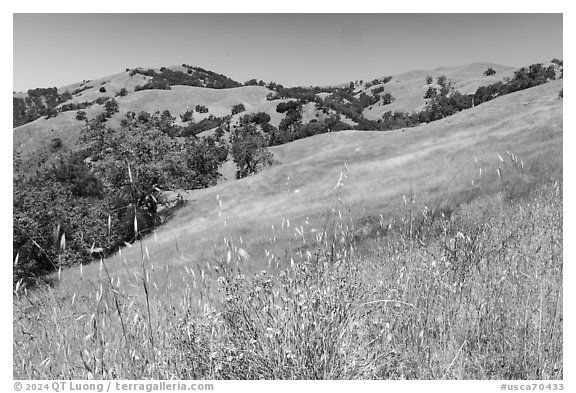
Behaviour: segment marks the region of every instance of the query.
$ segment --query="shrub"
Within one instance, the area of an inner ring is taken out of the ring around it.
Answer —
[[[100,86],[99,92],[104,93],[106,92],[106,89],[103,85],[101,88]]]
[[[251,117],[250,122],[262,125],[262,126],[270,122],[271,118],[267,113],[263,112],[258,112]]]
[[[57,150],[61,148],[62,146],[62,141],[60,138],[56,137],[57,138],[53,138],[51,142],[51,146],[53,150]]]
[[[205,106],[201,105],[196,105],[195,108],[196,112],[201,113],[208,113],[209,109]]]
[[[76,119],[82,121],[82,120],[86,120],[86,112],[82,110],[80,110],[76,112]]]
[[[496,71],[491,67],[487,69],[484,73],[485,76],[490,76],[496,74]]]
[[[111,118],[113,114],[118,112],[119,110],[119,106],[116,100],[114,99],[109,99],[105,104],[105,113],[107,118]]]
[[[383,106],[391,103],[394,101],[394,97],[389,93],[385,93],[385,94],[381,96]]]
[[[193,121],[193,110],[191,109],[187,109],[185,113],[181,115],[180,116],[182,122],[188,122]]]
[[[246,110],[244,105],[241,102],[240,104],[234,105],[231,112],[233,116],[237,114],[245,111]]]
[[[444,87],[447,81],[447,77],[443,75],[442,75],[437,78],[437,84],[441,86],[442,87]]]
[[[275,161],[272,154],[268,151],[266,139],[259,133],[253,124],[247,124],[235,129],[231,138],[231,152],[235,163],[237,167],[236,178],[239,179],[255,174],[265,167],[273,165]]]
[[[552,63],[557,65],[559,66],[563,66],[563,60],[562,60],[555,58],[551,60]]]
[[[437,89],[433,87],[429,87],[425,93],[424,98],[427,99],[433,98],[437,93]]]

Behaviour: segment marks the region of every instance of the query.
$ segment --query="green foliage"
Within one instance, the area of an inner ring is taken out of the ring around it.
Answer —
[[[433,87],[429,87],[426,92],[423,98],[428,99],[430,99],[436,96],[438,93],[437,89]]]
[[[171,89],[168,81],[161,79],[153,79],[146,84],[144,85],[138,85],[135,87],[135,91],[139,91],[152,89],[165,90],[169,90]]]
[[[123,87],[118,91],[119,92],[115,95],[118,96],[122,97],[127,95],[128,93],[127,89]]]
[[[51,146],[53,150],[59,150],[62,146],[62,140],[59,138],[53,138],[51,141]]]
[[[433,81],[433,77],[429,75],[426,78],[426,84],[430,85]]]
[[[474,101],[476,105],[493,99],[500,96],[536,86],[540,85],[556,78],[556,72],[554,66],[545,67],[541,64],[531,64],[528,68],[524,67],[521,68],[514,73],[514,77],[505,82],[500,82],[487,86],[483,86],[477,89],[474,95]]]
[[[246,110],[245,106],[241,103],[240,104],[234,105],[231,111],[232,115],[236,115],[237,114],[245,111]]]
[[[492,67],[491,69],[491,67],[487,69],[484,73],[485,76],[491,76],[497,73],[496,72]]]
[[[291,117],[295,117],[295,114],[300,112],[301,110],[302,105],[300,102],[296,101],[289,101],[287,102],[282,102],[278,104],[276,108],[276,112],[280,113],[284,113],[288,112],[288,116]]]
[[[192,189],[205,188],[216,185],[217,181],[221,176],[218,169],[221,164],[226,161],[228,154],[228,150],[226,146],[218,145],[215,139],[210,137],[198,139],[187,138],[184,145],[185,149],[184,159],[186,164],[187,169],[190,173],[189,177],[191,181],[187,186]]]
[[[106,88],[103,86],[99,88],[99,92],[101,93],[105,93],[106,92]]]
[[[394,101],[394,97],[389,93],[385,93],[384,95],[381,95],[382,105],[386,105],[391,103]]]
[[[19,263],[15,268],[15,280],[42,274],[61,266],[90,261],[92,244],[105,256],[126,241],[130,242],[147,234],[164,220],[168,211],[160,214],[159,206],[168,207],[172,204],[164,199],[162,190],[205,188],[216,184],[219,177],[218,167],[227,158],[227,148],[219,144],[213,139],[185,139],[183,143],[174,138],[179,132],[170,113],[127,113],[120,129],[109,129],[103,122],[106,118],[104,113],[86,125],[81,134],[87,150],[63,154],[47,160],[40,168],[29,168],[16,155],[14,166],[14,258],[18,253]],[[61,151],[61,141],[54,139],[54,150]],[[107,101],[109,111],[113,111],[115,100]],[[62,234],[65,238],[65,247],[61,247]],[[59,232],[54,235],[56,226]]]
[[[93,102],[100,105],[101,105],[105,104],[109,99],[110,101],[110,97],[106,96],[100,96]]]
[[[196,105],[195,108],[196,112],[201,113],[208,113],[209,111],[208,107],[201,105]]]
[[[360,104],[361,107],[364,108],[368,107],[378,102],[379,98],[375,96],[371,96],[366,94],[367,93],[362,92],[359,97],[358,100]]]
[[[158,205],[163,203],[161,190],[202,188],[214,184],[218,177],[217,164],[204,164],[218,162],[222,155],[215,154],[214,150],[200,144],[198,148],[193,148],[196,142],[187,142],[184,146],[170,135],[173,118],[164,116],[142,113],[137,116],[129,114],[121,130],[110,129],[100,124],[91,124],[85,131],[85,139],[90,143],[92,166],[94,172],[113,192],[117,200],[117,205],[131,207],[117,208],[120,220],[133,219],[133,214],[128,210],[133,209],[140,217],[139,230],[136,234],[127,222],[123,236],[133,240],[148,232],[160,223],[158,212]],[[196,160],[205,163],[195,165]]]
[[[63,104],[59,109],[60,112],[64,112],[74,110],[79,110],[84,109],[94,104],[96,102],[94,101],[83,101],[85,102],[75,103],[71,103]]]
[[[253,124],[246,124],[235,129],[231,136],[231,152],[234,161],[237,167],[236,178],[239,179],[255,174],[267,166],[275,165],[275,161],[272,154],[268,151],[266,138],[261,134]]]
[[[267,113],[263,112],[259,112],[251,116],[250,121],[250,122],[258,124],[262,126],[270,122],[271,118]]]
[[[136,90],[153,89],[170,89],[170,86],[177,85],[183,85],[219,89],[239,87],[241,84],[223,75],[198,67],[194,67],[187,65],[182,66],[187,68],[187,72],[177,71],[162,67],[159,73],[151,69],[146,71],[139,69],[131,71],[131,75],[138,73],[152,77],[152,80],[148,82],[145,86],[141,86]]]
[[[464,95],[457,91],[455,91],[452,85],[449,81],[443,81],[440,91],[438,91],[430,86],[424,97],[430,99],[425,108],[419,115],[420,121],[428,122],[438,120],[451,115],[465,109],[472,107],[472,95]]]
[[[88,83],[84,82],[79,88],[74,90],[71,94],[75,96],[76,96],[80,93],[91,88],[92,87],[86,84]]]
[[[186,126],[182,127],[178,135],[181,136],[194,136],[202,132],[218,127],[230,120],[230,116],[221,117],[217,117],[210,115],[206,118],[205,118],[198,122],[195,122],[191,119]]]
[[[371,90],[372,95],[377,96],[379,96],[385,90],[384,86],[380,86]]]
[[[119,106],[116,100],[114,99],[109,99],[105,104],[105,114],[107,118],[111,118],[113,114],[119,112]]]
[[[19,264],[13,268],[15,281],[21,278],[26,279],[49,271],[57,267],[89,261],[90,256],[86,249],[95,242],[103,247],[111,248],[118,243],[118,239],[106,233],[106,202],[103,198],[101,183],[89,170],[84,161],[84,153],[73,153],[60,156],[52,163],[31,174],[23,174],[22,170],[15,170],[13,216],[14,230],[13,243],[14,255],[18,254]],[[16,162],[14,166],[19,167],[20,163]]]
[[[185,113],[181,115],[180,116],[182,122],[189,122],[193,121],[193,109],[187,109]]]
[[[559,66],[563,66],[563,60],[562,60],[555,58],[551,60],[552,63],[557,65]]]
[[[52,117],[57,115],[56,106],[66,101],[72,97],[71,93],[67,91],[60,95],[56,87],[50,88],[40,88],[28,90],[26,98],[13,97],[13,127],[17,127],[35,120],[41,117],[47,116]]]

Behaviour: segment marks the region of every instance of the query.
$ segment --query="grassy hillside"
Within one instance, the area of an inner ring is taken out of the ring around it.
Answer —
[[[49,284],[30,291],[14,288],[14,377],[24,379],[77,378],[286,379],[563,379],[562,216],[563,101],[558,96],[563,80],[558,80],[509,94],[432,123],[389,132],[343,131],[318,135],[269,149],[280,163],[250,177],[184,193],[187,204],[153,234],[105,260],[60,271],[45,279]],[[277,103],[266,101],[266,88],[254,86],[218,91],[182,86],[166,91],[143,90],[118,99],[121,108],[147,108],[151,101],[176,115],[192,98],[214,110],[236,104],[237,97],[255,111]],[[38,120],[15,130],[15,147],[28,147],[25,137],[40,138],[33,123],[70,120],[61,116]]]
[[[427,101],[423,98],[427,89],[431,86],[438,87],[437,80],[439,76],[445,76],[454,83],[454,88],[464,94],[473,94],[478,87],[489,85],[513,76],[515,68],[489,63],[474,63],[466,65],[453,67],[442,67],[432,70],[420,70],[403,73],[392,77],[391,81],[385,84],[376,84],[367,89],[362,86],[358,89],[358,94],[362,91],[369,92],[383,85],[385,93],[391,93],[396,101],[383,106],[381,101],[364,110],[364,116],[369,119],[378,119],[384,113],[388,111],[413,112],[418,112],[424,109]],[[489,68],[495,69],[496,73],[490,77],[483,74]],[[427,84],[425,79],[430,75],[433,79],[432,84]]]
[[[337,194],[347,204],[352,204],[355,218],[394,211],[402,202],[402,197],[414,193],[418,202],[427,205],[430,209],[469,199],[475,184],[486,182],[489,192],[498,192],[499,182],[496,170],[500,166],[505,176],[518,176],[515,166],[498,158],[509,160],[507,150],[524,162],[523,183],[539,182],[542,177],[560,177],[562,169],[562,102],[557,96],[563,83],[559,81],[509,95],[440,121],[410,129],[379,133],[347,131],[316,136],[270,149],[282,164],[251,177],[188,193],[189,206],[179,211],[169,225],[157,231],[157,239],[149,239],[144,243],[156,258],[170,260],[178,255],[174,246],[179,239],[179,252],[187,255],[210,254],[214,241],[230,231],[244,238],[251,253],[263,252],[259,243],[266,240],[271,225],[279,225],[285,217],[300,226],[307,216],[318,220],[337,197],[335,188],[342,173],[347,176]],[[138,253],[138,249],[125,250],[125,255],[132,256]],[[228,227],[218,218],[219,213],[227,219]],[[220,208],[217,195],[223,204]]]
[[[196,105],[203,105],[209,108],[207,113],[194,113],[194,121],[199,121],[211,115],[218,117],[229,115],[233,106],[242,103],[247,110],[233,117],[233,122],[246,113],[264,112],[271,116],[271,124],[278,127],[285,114],[276,113],[276,105],[290,99],[276,99],[270,102],[266,98],[272,91],[266,87],[256,86],[246,86],[228,89],[213,89],[189,86],[171,86],[171,90],[149,90],[135,91],[136,86],[143,85],[153,77],[127,71],[121,73],[93,80],[60,87],[58,93],[70,92],[74,93],[71,99],[58,106],[91,102],[102,97],[116,98],[120,111],[107,122],[111,127],[117,127],[124,114],[129,111],[136,112],[144,111],[152,113],[167,110],[179,120],[179,116]],[[373,89],[384,86],[384,93],[391,93],[396,101],[384,106],[379,102],[364,110],[364,116],[369,119],[379,119],[386,111],[397,111],[412,112],[423,109],[426,102],[423,97],[428,86],[425,80],[428,75],[434,78],[433,87],[438,76],[443,75],[455,83],[455,89],[465,93],[473,93],[477,87],[493,83],[513,74],[514,68],[487,63],[476,63],[457,67],[440,68],[432,71],[413,71],[394,76],[391,81],[385,84],[378,84],[366,89],[366,84],[358,84],[356,91],[358,96],[362,91],[370,94]],[[25,159],[30,153],[50,144],[51,138],[60,138],[68,149],[77,148],[78,139],[83,122],[75,119],[75,111],[67,111],[55,117],[42,118],[15,128],[13,133],[15,150],[20,152]],[[303,106],[302,121],[303,125],[314,119],[320,121],[328,115],[318,110],[310,103]],[[88,119],[92,119],[105,110],[102,105],[94,104],[86,109]],[[498,71],[495,75],[488,77],[482,74],[489,66]],[[355,125],[353,121],[342,115],[341,119],[345,124]],[[185,71],[185,67],[169,67],[176,71]],[[126,89],[127,95],[118,97],[121,89]],[[208,131],[201,135],[209,135],[213,131]],[[328,93],[318,93],[323,97]]]
[[[14,378],[44,378],[317,379],[563,379],[562,220],[562,103],[557,98],[558,82],[497,99],[451,119],[404,132],[388,133],[341,132],[300,141],[274,149],[283,164],[246,179],[189,194],[190,205],[157,234],[105,261],[60,272],[58,285],[14,296]],[[364,225],[367,212],[382,213]],[[434,210],[435,202],[445,203],[444,209]],[[336,187],[342,171],[341,186]]]

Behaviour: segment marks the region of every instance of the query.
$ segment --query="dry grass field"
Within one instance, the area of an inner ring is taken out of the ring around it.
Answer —
[[[48,284],[28,293],[14,292],[14,379],[122,378],[195,379],[563,379],[562,268],[562,175],[563,109],[558,94],[562,80],[508,95],[435,122],[394,132],[345,131],[314,136],[269,149],[280,163],[248,178],[183,193],[188,204],[154,234],[107,259],[55,273]],[[197,103],[215,107],[233,106],[240,99],[260,111],[266,104],[264,87],[244,87],[232,98],[219,91],[194,95]],[[145,91],[118,100],[121,107],[150,109],[147,103],[165,94],[178,95],[178,107],[165,107],[175,114],[182,110],[189,87],[165,91]]]

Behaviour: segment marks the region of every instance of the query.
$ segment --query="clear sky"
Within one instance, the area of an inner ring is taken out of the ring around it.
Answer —
[[[286,86],[335,84],[360,79],[366,80],[407,71],[459,65],[475,62],[490,62],[517,67],[563,57],[562,14],[13,14],[13,91],[24,91],[30,88],[60,86],[88,79],[94,79],[121,72],[128,67],[155,67],[185,64],[199,66],[226,75],[240,82],[253,78],[279,82]]]

